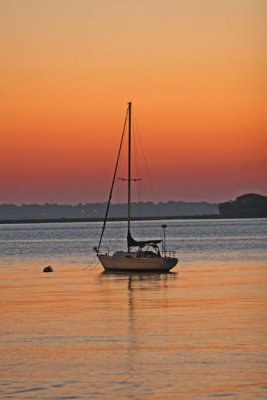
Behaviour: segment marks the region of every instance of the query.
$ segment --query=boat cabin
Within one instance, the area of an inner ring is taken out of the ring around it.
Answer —
[[[146,244],[140,245],[137,251],[133,251],[133,252],[130,251],[126,252],[122,251],[118,251],[113,254],[113,257],[118,258],[122,258],[120,257],[127,258],[138,258],[142,257],[149,258],[160,258],[161,256],[159,248],[156,244]]]

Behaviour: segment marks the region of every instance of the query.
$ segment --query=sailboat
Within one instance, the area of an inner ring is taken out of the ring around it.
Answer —
[[[98,258],[103,267],[107,271],[145,272],[167,272],[176,266],[178,260],[172,252],[167,255],[165,243],[165,231],[166,225],[161,225],[164,229],[164,238],[162,251],[162,255],[158,245],[163,241],[160,239],[138,240],[134,239],[131,233],[131,184],[133,179],[131,173],[131,147],[132,103],[129,101],[127,110],[125,122],[114,173],[102,230],[98,246],[94,248]],[[125,128],[128,121],[128,175],[127,179],[128,187],[128,217],[127,250],[117,251],[111,254],[101,251],[101,245],[103,236],[105,229],[115,181],[123,143]]]

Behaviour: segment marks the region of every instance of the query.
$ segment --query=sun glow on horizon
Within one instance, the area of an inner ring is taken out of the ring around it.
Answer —
[[[74,203],[106,200],[117,153],[127,102],[131,100],[153,182],[159,201],[174,200],[194,200],[223,201],[247,192],[267,193],[266,171],[267,167],[266,78],[265,21],[267,6],[265,1],[252,2],[248,0],[227,2],[207,0],[203,2],[149,1],[132,3],[119,0],[115,2],[99,1],[40,1],[27,0],[0,3],[0,20],[3,39],[0,47],[2,62],[0,68],[1,97],[0,102],[1,155],[0,162],[1,202],[28,203],[49,201]]]

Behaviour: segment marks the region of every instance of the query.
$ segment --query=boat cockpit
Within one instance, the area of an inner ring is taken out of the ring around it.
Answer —
[[[152,257],[156,258],[157,257],[161,257],[160,251],[158,246],[155,244],[151,244],[153,243],[139,246],[137,253],[137,257]]]

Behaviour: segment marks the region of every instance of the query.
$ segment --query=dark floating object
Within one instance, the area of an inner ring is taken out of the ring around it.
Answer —
[[[53,272],[53,268],[50,266],[48,266],[44,268],[43,271],[44,272]]]

